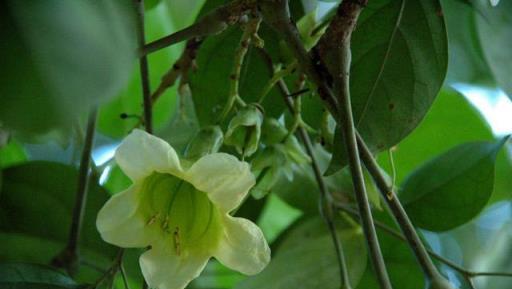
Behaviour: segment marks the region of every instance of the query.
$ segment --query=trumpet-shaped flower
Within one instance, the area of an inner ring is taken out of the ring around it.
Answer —
[[[260,229],[249,220],[230,216],[229,212],[238,207],[256,181],[247,164],[225,153],[215,153],[204,156],[191,165],[182,163],[174,149],[167,142],[140,130],[135,130],[125,139],[117,150],[115,156],[117,163],[133,183],[127,190],[113,196],[98,213],[97,227],[103,239],[107,242],[125,248],[151,246],[149,250],[142,254],[139,261],[144,277],[151,288],[164,289],[181,289],[198,276],[212,256],[226,266],[247,275],[258,274],[270,261],[270,250]]]

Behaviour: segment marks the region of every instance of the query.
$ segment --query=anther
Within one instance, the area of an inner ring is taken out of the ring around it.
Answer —
[[[180,243],[180,238],[179,227],[176,227],[174,231],[173,238],[174,236],[174,244],[175,250],[177,255],[180,256],[181,252]]]

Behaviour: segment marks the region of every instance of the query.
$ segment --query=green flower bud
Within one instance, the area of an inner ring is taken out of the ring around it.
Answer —
[[[311,160],[309,156],[305,153],[295,136],[291,135],[287,139],[284,144],[285,150],[289,159],[294,162],[298,164],[302,164],[311,162]]]
[[[255,105],[248,105],[240,110],[230,122],[226,133],[225,140],[225,144],[234,146],[239,154],[249,156],[256,152],[258,148],[261,132],[261,127],[263,120],[263,114],[259,108]]]
[[[209,126],[201,129],[192,139],[186,149],[185,156],[190,159],[197,159],[205,155],[218,152],[223,142],[223,135],[222,131],[219,126]]]
[[[279,121],[274,118],[265,118],[263,122],[262,129],[262,142],[268,145],[276,144],[281,142],[285,138],[288,133],[287,129]]]

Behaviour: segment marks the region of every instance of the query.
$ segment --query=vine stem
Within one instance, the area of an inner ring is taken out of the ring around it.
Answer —
[[[147,132],[152,133],[153,132],[152,117],[152,101],[150,85],[149,78],[149,71],[147,57],[146,55],[141,55],[139,59],[139,64],[141,81],[143,98],[144,125]],[[137,30],[139,46],[141,48],[143,48],[145,44],[145,35],[144,12],[144,0],[133,0],[136,9],[137,15]]]
[[[71,224],[67,244],[64,250],[52,260],[52,264],[58,267],[65,267],[69,273],[75,273],[79,263],[79,243],[85,208],[90,179],[91,155],[94,142],[97,114],[97,107],[93,107],[89,113],[85,138],[83,144],[83,148],[79,168],[77,187],[75,202],[72,214]]]
[[[382,289],[390,289],[392,288],[378,239],[370,206],[366,190],[356,137],[356,133],[351,103],[349,79],[350,75],[351,57],[351,34],[355,27],[359,15],[366,1],[361,2],[348,0],[341,3],[336,16],[332,21],[325,35],[330,42],[336,44],[333,48],[335,55],[336,74],[334,76],[334,83],[338,101],[338,125],[341,126],[345,143],[349,167],[351,173],[354,191],[359,211],[361,222],[366,238],[372,262],[379,284]]]

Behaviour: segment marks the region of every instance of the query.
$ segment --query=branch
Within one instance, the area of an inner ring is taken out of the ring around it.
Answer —
[[[188,40],[185,48],[182,54],[179,59],[175,62],[171,68],[162,78],[160,83],[158,87],[151,96],[153,105],[163,93],[169,88],[173,86],[180,75],[183,77],[187,74],[190,68],[194,66],[194,62],[196,57],[197,48],[198,49],[202,42],[202,41],[195,38]]]
[[[71,274],[75,273],[79,263],[79,252],[78,247],[85,209],[89,183],[90,173],[91,155],[94,141],[97,113],[97,108],[93,107],[89,114],[85,138],[80,162],[75,203],[73,210],[70,231],[66,248],[53,259],[51,263],[56,267],[65,268]]]
[[[142,55],[139,60],[140,72],[142,88],[143,98],[144,124],[145,128],[148,133],[152,133],[153,129],[152,124],[152,101],[150,89],[148,64],[146,55]],[[137,14],[137,31],[138,35],[139,47],[144,47],[145,41],[144,16],[144,0],[133,0],[134,2]]]
[[[190,26],[185,28],[170,35],[152,42],[142,47],[140,51],[140,55],[147,55],[148,54],[177,43],[194,38],[204,38],[204,37],[218,34],[222,32],[230,26],[238,22],[243,15],[254,7],[254,0],[236,0],[218,7],[212,11],[206,14]]]
[[[368,244],[370,256],[381,288],[389,289],[392,288],[378,240],[367,194],[364,179],[356,138],[356,133],[352,110],[350,93],[349,80],[351,60],[350,40],[359,15],[366,1],[359,2],[354,0],[347,0],[342,2],[338,8],[337,14],[329,26],[328,30],[321,39],[321,43],[329,43],[330,45],[326,51],[333,54],[331,58],[334,72],[334,83],[337,96],[339,117],[337,123],[341,126],[347,152],[349,168],[351,173],[355,196],[358,205],[361,222]]]

